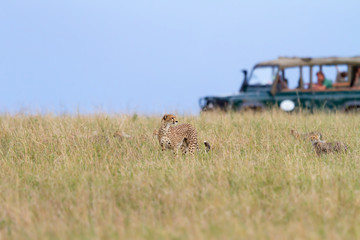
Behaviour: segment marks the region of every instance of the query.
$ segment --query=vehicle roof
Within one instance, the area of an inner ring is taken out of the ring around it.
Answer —
[[[256,64],[256,66],[272,66],[276,65],[282,68],[301,66],[323,65],[327,65],[348,64],[356,65],[359,64],[360,66],[360,56],[357,56],[353,57],[328,57],[318,58],[302,57],[280,57],[274,60],[266,61]]]

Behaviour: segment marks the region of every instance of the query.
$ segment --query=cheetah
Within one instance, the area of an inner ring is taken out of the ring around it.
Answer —
[[[125,133],[125,132],[118,130],[113,134],[113,137],[118,139],[121,140],[128,138],[132,138],[132,136]]]
[[[179,148],[180,148],[183,154],[190,153],[192,156],[195,150],[199,151],[197,132],[195,128],[190,124],[187,123],[183,124],[177,125],[178,121],[176,120],[176,116],[172,114],[165,114],[161,121],[161,125],[158,131],[157,135],[162,151],[169,149],[173,150],[173,151],[176,156]],[[207,153],[210,149],[210,144],[205,141],[204,143]]]
[[[319,137],[319,141],[320,140],[324,137],[323,136],[320,132],[315,131],[307,133],[299,133],[297,130],[291,129],[290,134],[294,136],[295,138],[305,140],[309,140],[311,136],[314,136],[315,135]]]
[[[323,154],[339,152],[347,152],[348,148],[347,145],[341,142],[326,142],[322,140],[321,141],[319,136],[315,134],[315,135],[310,136],[310,140],[314,148],[317,155],[320,156]]]

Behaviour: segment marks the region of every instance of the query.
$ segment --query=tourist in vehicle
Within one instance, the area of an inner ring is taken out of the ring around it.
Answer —
[[[335,64],[336,72],[337,72],[336,77],[335,83],[343,83],[348,81],[347,76],[347,72],[345,71],[340,71],[339,67],[336,65]]]
[[[325,77],[323,73],[324,72],[318,71],[316,75],[317,75],[317,83],[315,84],[313,84],[312,88],[315,90],[324,90],[328,89],[332,87],[332,81],[326,78]]]
[[[285,77],[282,84],[283,89],[288,89],[288,81]]]
[[[360,88],[360,67],[358,67],[355,73],[354,81],[353,86],[353,88]]]
[[[277,87],[278,91],[280,91],[288,89],[288,81],[285,77],[283,80],[283,77],[279,75],[278,76],[278,80]]]
[[[345,88],[350,87],[350,82],[348,81],[347,72],[348,71],[340,71],[339,67],[336,64],[336,71],[337,71],[335,83],[332,84],[332,87],[335,88],[339,89],[340,88]]]
[[[336,83],[342,83],[347,82],[347,72],[338,72],[336,76]]]

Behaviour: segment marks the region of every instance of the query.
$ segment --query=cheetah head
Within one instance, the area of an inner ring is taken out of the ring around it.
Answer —
[[[176,116],[172,114],[165,114],[162,119],[161,122],[164,123],[172,125],[175,125],[179,122],[176,120]]]
[[[310,140],[312,144],[319,142],[320,142],[320,135],[318,134],[314,134],[310,136]]]

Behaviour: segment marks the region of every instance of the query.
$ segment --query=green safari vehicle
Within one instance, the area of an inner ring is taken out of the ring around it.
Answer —
[[[254,110],[260,110],[276,106],[285,111],[289,112],[298,109],[321,109],[340,110],[347,111],[360,109],[360,56],[355,57],[334,57],[318,58],[280,57],[274,60],[262,62],[255,65],[248,77],[247,70],[244,70],[244,80],[238,93],[224,96],[207,96],[200,99],[199,102],[202,111],[206,111],[220,109],[225,111],[230,110],[236,111],[249,109]]]

